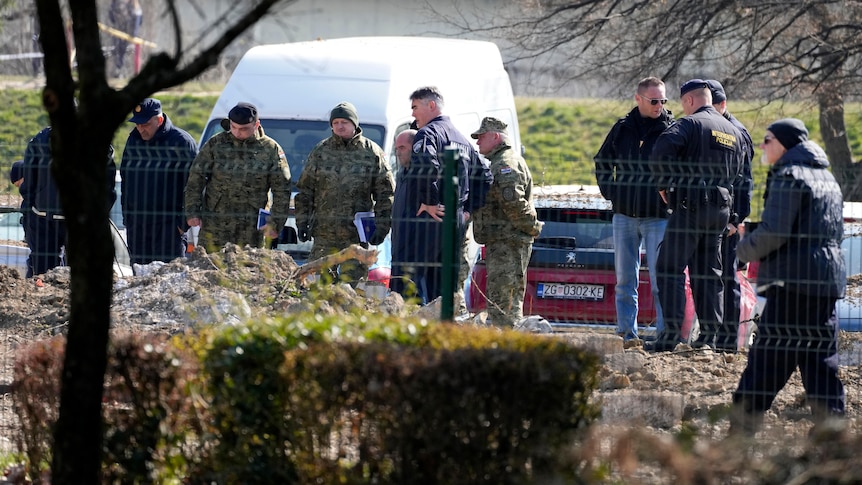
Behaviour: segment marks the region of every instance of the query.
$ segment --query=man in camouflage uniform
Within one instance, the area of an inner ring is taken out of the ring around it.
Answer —
[[[523,158],[513,149],[506,132],[507,125],[498,119],[487,117],[482,120],[480,129],[470,135],[477,140],[480,153],[489,160],[493,181],[487,194],[484,206],[475,213],[473,221],[473,230],[476,241],[485,244],[487,273],[486,295],[489,321],[496,326],[510,328],[523,317],[523,303],[526,280],[526,272],[530,257],[533,240],[539,235],[542,225],[538,220],[531,196],[532,186],[532,176]]]
[[[373,141],[363,136],[356,109],[351,103],[344,102],[337,105],[330,113],[330,123],[333,134],[318,144],[310,153],[297,184],[299,192],[294,198],[299,241],[306,241],[313,237],[314,243],[309,259],[316,259],[342,250],[352,244],[360,243],[359,233],[353,222],[356,212],[374,212],[375,229],[366,243],[376,246],[383,242],[391,227],[394,181],[382,149]],[[356,260],[350,260],[340,265],[341,278],[354,283],[367,276],[368,267]],[[334,280],[338,274],[332,274]]]
[[[290,186],[290,170],[283,150],[276,141],[266,135],[260,124],[256,107],[249,103],[238,103],[220,124],[225,130],[208,140],[192,163],[185,191],[185,210],[189,226],[200,226],[199,244],[210,251],[219,249],[229,242],[241,245],[262,246],[261,231],[266,238],[275,238],[285,222],[289,211],[291,193]],[[272,194],[271,214],[264,227],[257,229],[258,210],[267,207],[269,190]]]

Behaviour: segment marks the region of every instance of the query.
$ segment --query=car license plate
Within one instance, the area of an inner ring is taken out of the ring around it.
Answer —
[[[604,285],[572,284],[539,283],[537,289],[537,296],[540,298],[556,298],[567,299],[590,300],[598,301],[604,298]]]

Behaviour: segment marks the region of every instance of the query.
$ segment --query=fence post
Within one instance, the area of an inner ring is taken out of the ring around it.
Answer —
[[[442,280],[441,285],[442,301],[440,321],[452,321],[454,317],[454,295],[458,270],[459,259],[456,255],[456,251],[460,250],[461,245],[459,240],[458,221],[459,181],[455,171],[460,158],[458,150],[455,146],[451,145],[444,150],[444,189],[443,198],[445,209],[442,232]]]

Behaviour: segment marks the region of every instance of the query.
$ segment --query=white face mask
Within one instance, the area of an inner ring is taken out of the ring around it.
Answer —
[[[764,151],[761,156],[760,161],[761,164],[764,165],[768,166],[772,165],[768,160],[768,158],[766,152]]]

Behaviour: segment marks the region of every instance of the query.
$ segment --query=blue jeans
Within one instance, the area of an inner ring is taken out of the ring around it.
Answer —
[[[661,218],[641,218],[631,217],[621,214],[614,214],[612,222],[615,256],[616,284],[615,289],[615,298],[617,317],[617,332],[622,334],[625,340],[638,338],[637,318],[638,306],[638,295],[637,290],[641,259],[640,255],[641,247],[645,246],[653,299],[655,303],[657,319],[656,324],[657,334],[663,330],[664,324],[662,309],[659,303],[656,267],[658,256],[658,249],[664,235],[667,219]]]

